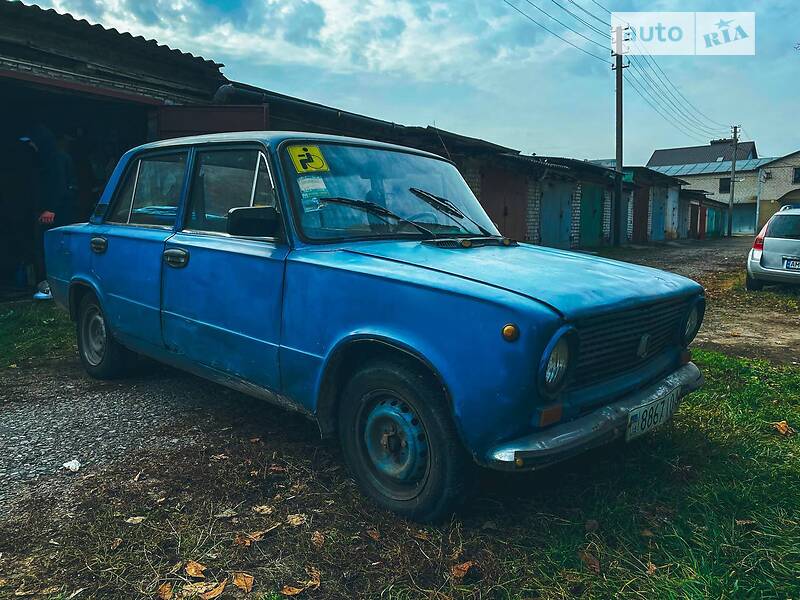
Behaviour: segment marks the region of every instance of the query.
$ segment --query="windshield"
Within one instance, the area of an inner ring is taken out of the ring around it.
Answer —
[[[293,143],[284,147],[281,158],[293,199],[296,220],[303,236],[313,240],[355,239],[382,237],[425,237],[425,228],[438,237],[461,236],[500,235],[455,167],[445,161],[404,152],[370,147],[330,143]],[[394,213],[399,219],[349,203],[342,203],[342,199],[369,202]],[[419,190],[452,203],[457,210],[442,209],[442,203],[419,194]],[[338,199],[340,202],[326,202],[326,198]],[[422,230],[412,223],[422,225]]]

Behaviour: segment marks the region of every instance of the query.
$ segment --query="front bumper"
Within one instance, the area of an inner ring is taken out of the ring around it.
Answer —
[[[699,388],[703,382],[703,376],[695,364],[689,362],[653,385],[633,393],[618,401],[579,418],[528,435],[497,446],[489,451],[486,463],[489,467],[502,470],[534,470],[560,461],[611,441],[624,435],[627,429],[628,416],[630,411],[664,396],[679,387],[680,398]]]

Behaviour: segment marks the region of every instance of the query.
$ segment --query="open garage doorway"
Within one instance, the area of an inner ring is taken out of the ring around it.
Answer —
[[[36,220],[49,202],[47,195],[52,193],[54,180],[61,189],[65,182],[69,189],[68,200],[69,210],[63,215],[56,215],[56,224],[86,221],[90,214],[120,156],[128,149],[146,141],[149,105],[91,94],[72,89],[0,76],[0,89],[4,110],[0,120],[0,207],[3,217],[0,221],[0,294],[5,296],[28,289],[41,277],[40,237],[43,229]]]

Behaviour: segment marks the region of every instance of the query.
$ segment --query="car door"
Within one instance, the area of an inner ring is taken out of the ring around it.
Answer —
[[[162,255],[166,239],[172,235],[178,207],[185,182],[188,152],[185,148],[141,154],[131,160],[103,223],[99,225],[87,241],[92,251],[92,271],[99,288],[105,313],[114,334],[122,342],[134,347],[163,346],[160,315]]]
[[[280,390],[278,358],[285,260],[288,253],[288,246],[280,239],[235,237],[226,233],[227,215],[230,208],[259,205],[276,206],[276,195],[267,159],[262,149],[253,146],[225,147],[212,145],[198,148],[194,156],[183,226],[166,244],[163,277],[162,315],[164,339],[168,349],[183,359],[274,391]]]

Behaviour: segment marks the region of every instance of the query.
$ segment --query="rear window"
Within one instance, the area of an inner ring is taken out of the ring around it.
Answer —
[[[770,222],[768,228],[766,237],[777,238],[796,239],[800,239],[800,215],[775,215]]]

